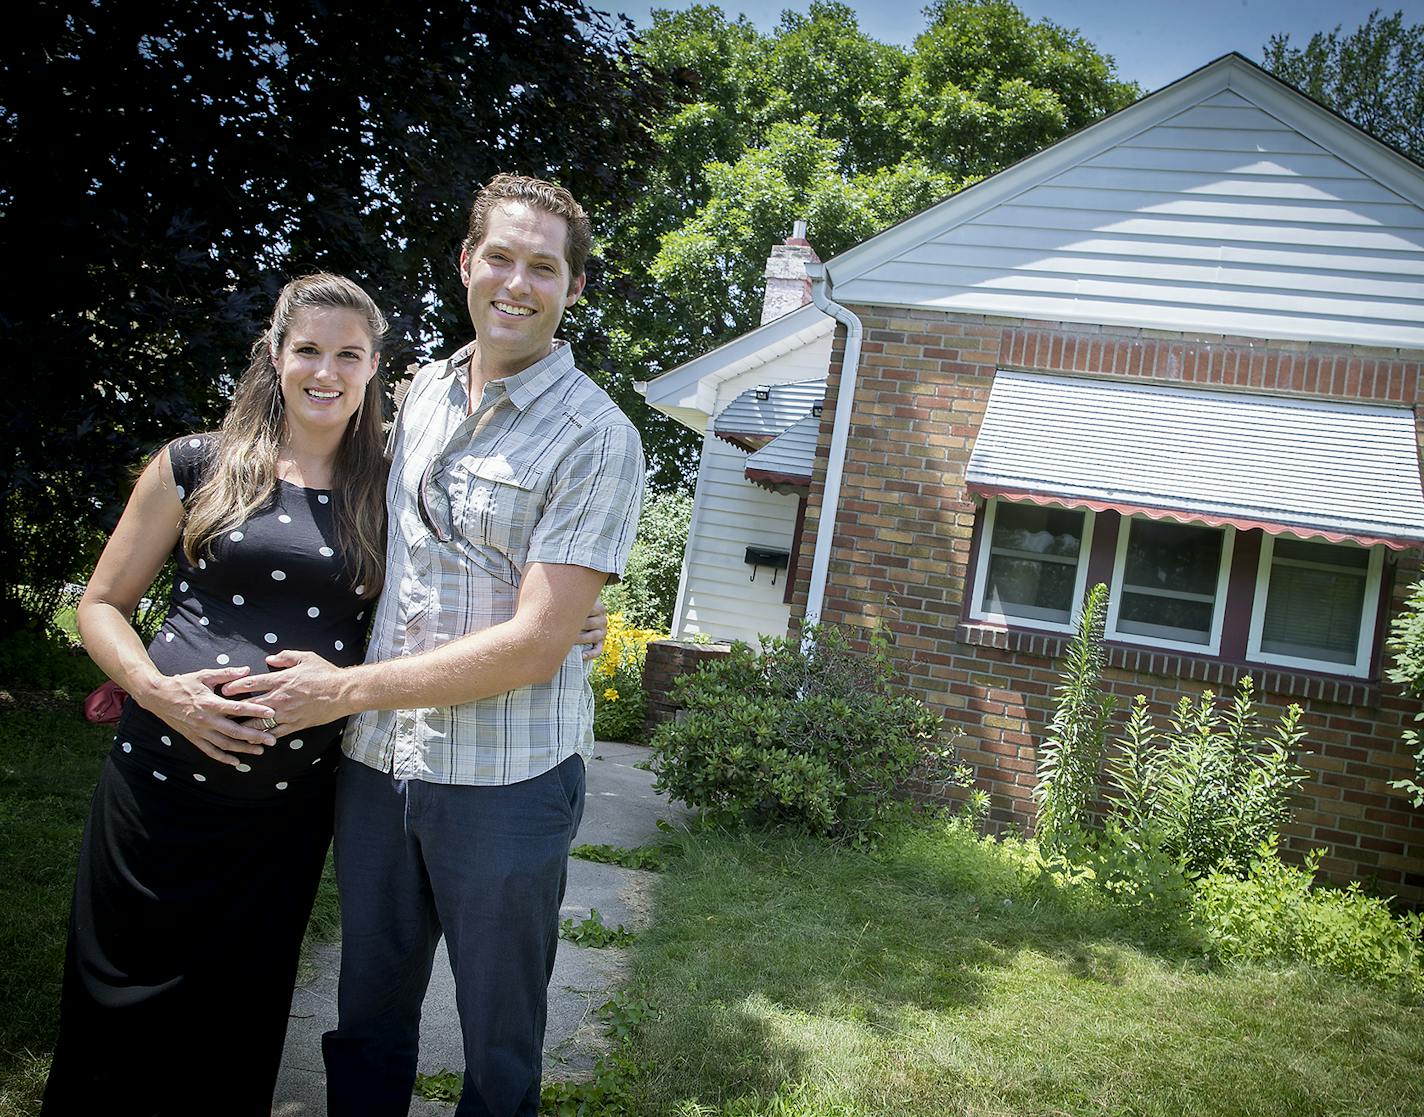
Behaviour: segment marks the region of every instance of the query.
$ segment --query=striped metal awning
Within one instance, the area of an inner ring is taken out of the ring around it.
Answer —
[[[810,486],[814,469],[815,455],[821,421],[820,415],[808,412],[765,446],[748,457],[744,469],[747,479],[770,490],[783,493],[801,493]]]
[[[747,390],[738,395],[714,420],[715,435],[749,451],[759,450],[805,415],[825,397],[826,381],[822,380],[769,385]]]
[[[1400,549],[1424,543],[1424,507],[1414,415],[1411,408],[1295,398],[1190,387],[1000,370],[996,375],[985,416],[966,470],[967,487],[980,495],[1262,530]]]

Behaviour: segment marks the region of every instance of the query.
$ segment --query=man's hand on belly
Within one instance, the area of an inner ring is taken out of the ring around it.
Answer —
[[[311,727],[335,721],[357,711],[346,703],[347,672],[312,651],[284,651],[266,657],[270,673],[237,680],[223,687],[223,693],[232,697],[253,696],[272,709],[277,725],[271,731],[276,738]]]

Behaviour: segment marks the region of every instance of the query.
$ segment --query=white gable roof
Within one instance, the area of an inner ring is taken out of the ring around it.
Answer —
[[[728,381],[828,336],[834,331],[835,320],[811,304],[807,304],[732,340],[709,352],[636,387],[650,406],[700,432],[705,429],[707,419],[717,412],[719,405],[719,388]],[[825,361],[818,361],[819,367],[794,378],[806,380],[825,373]]]
[[[1287,87],[1239,55],[1230,55],[826,262],[836,298],[841,303],[939,308],[953,311],[1264,337],[1424,348],[1424,169]]]

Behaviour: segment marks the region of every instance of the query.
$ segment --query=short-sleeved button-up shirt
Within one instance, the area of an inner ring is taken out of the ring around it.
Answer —
[[[531,563],[573,564],[621,576],[633,541],[643,493],[644,458],[638,432],[602,389],[576,368],[569,347],[558,342],[550,355],[517,374],[488,382],[471,414],[468,371],[473,345],[419,370],[397,418],[388,488],[387,574],[366,657],[368,664],[424,652],[513,617],[522,572]],[[582,646],[574,646],[552,680],[455,707],[366,712],[350,719],[343,744],[347,757],[400,778],[455,784],[504,785],[538,776],[577,752],[592,751],[593,700]]]

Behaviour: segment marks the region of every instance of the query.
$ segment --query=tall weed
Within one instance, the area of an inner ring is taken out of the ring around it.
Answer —
[[[1404,685],[1407,693],[1415,698],[1424,696],[1424,580],[1411,586],[1404,611],[1392,621],[1388,646],[1395,654],[1393,662],[1386,674],[1390,680]],[[1424,740],[1416,729],[1406,729],[1402,736],[1406,744],[1414,750],[1415,776],[1392,781],[1392,786],[1406,792],[1415,808],[1424,807]],[[1424,709],[1413,716],[1416,723],[1424,719]]]
[[[1102,644],[1108,597],[1107,587],[1101,583],[1093,587],[1085,598],[1076,634],[1066,648],[1052,723],[1040,750],[1035,795],[1039,804],[1036,833],[1045,851],[1074,844],[1089,825],[1088,812],[1096,790],[1104,749],[1104,738],[1113,703],[1100,689],[1103,660]]]
[[[1128,839],[1145,848],[1154,846],[1179,860],[1187,872],[1195,875],[1222,869],[1240,874],[1246,870],[1263,842],[1271,842],[1277,829],[1289,816],[1291,794],[1308,774],[1295,760],[1303,737],[1300,706],[1292,705],[1282,714],[1270,738],[1259,737],[1260,720],[1254,708],[1254,683],[1249,675],[1241,680],[1228,710],[1221,710],[1212,691],[1205,691],[1195,703],[1184,695],[1173,709],[1166,732],[1152,724],[1145,696],[1137,695],[1119,751],[1107,768],[1109,818]]]

